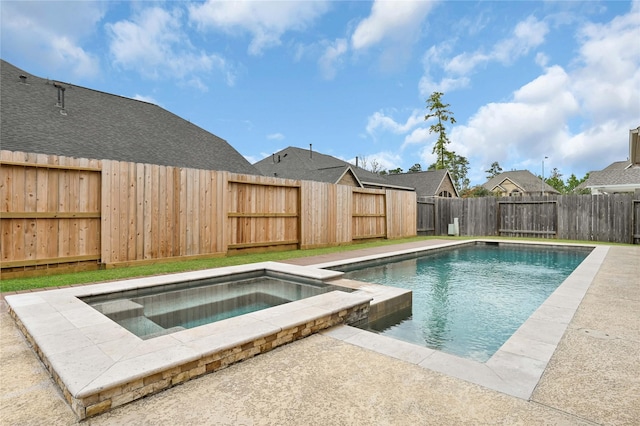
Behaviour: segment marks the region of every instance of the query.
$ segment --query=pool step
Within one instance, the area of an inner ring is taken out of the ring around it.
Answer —
[[[94,308],[106,316],[117,322],[128,319],[144,315],[144,307],[140,304],[129,300],[123,299],[121,300],[115,300],[93,305]]]

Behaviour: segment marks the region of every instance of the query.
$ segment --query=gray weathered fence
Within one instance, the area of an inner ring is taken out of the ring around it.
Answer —
[[[613,194],[611,195],[576,195],[517,197],[490,197],[461,199],[447,198],[432,198],[419,200],[417,212],[418,216],[417,229],[421,235],[448,235],[448,226],[458,217],[460,236],[502,236],[531,237],[627,243],[640,243],[640,196],[631,194]]]

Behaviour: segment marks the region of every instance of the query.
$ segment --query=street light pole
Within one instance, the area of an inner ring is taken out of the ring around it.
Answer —
[[[545,156],[542,161],[542,175],[541,192],[541,196],[544,195],[544,185],[545,181],[544,169],[544,163],[547,158],[549,157]]]

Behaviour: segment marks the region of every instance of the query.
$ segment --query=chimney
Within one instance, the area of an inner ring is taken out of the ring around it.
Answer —
[[[275,165],[275,153],[272,153],[272,160]]]
[[[21,81],[21,83],[26,84],[27,78],[27,76],[25,75],[20,75],[19,77]]]
[[[280,154],[279,153],[278,158],[278,164],[281,160]]]
[[[358,156],[356,156],[355,159],[355,167],[358,168]]]
[[[312,152],[313,154],[312,148],[312,144],[309,144],[310,148],[309,147],[310,154],[310,158],[312,158]]]

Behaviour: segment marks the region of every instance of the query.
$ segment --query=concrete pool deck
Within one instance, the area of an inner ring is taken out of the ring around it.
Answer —
[[[640,416],[640,321],[640,246],[611,246],[591,285],[529,400],[514,397],[336,339],[327,334],[315,335],[149,397],[83,422],[89,424],[361,424],[448,424],[473,423],[638,424]],[[6,312],[6,306],[2,301],[0,353],[0,417],[5,424],[73,424],[78,421]],[[368,254],[371,249],[332,255],[346,258]],[[317,264],[334,260],[325,258],[290,261]],[[397,245],[374,250],[398,250]],[[433,240],[427,240],[422,245],[433,244]]]

